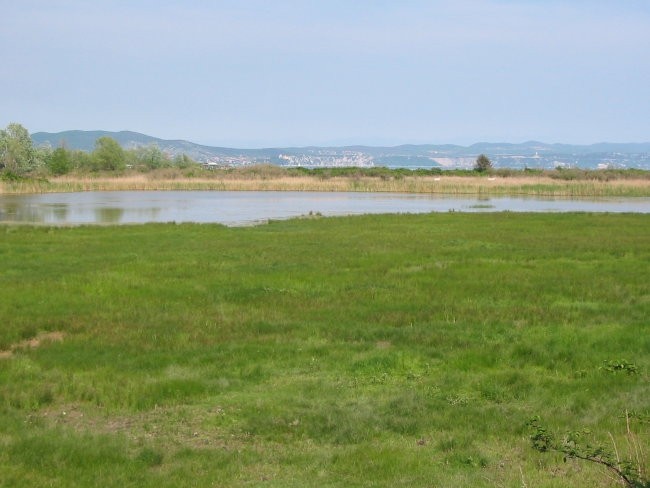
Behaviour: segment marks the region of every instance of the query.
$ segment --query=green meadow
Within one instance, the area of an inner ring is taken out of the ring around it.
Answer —
[[[532,449],[528,421],[535,417],[560,439],[565,432],[588,428],[588,442],[614,450],[647,471],[650,452],[650,215],[467,213],[294,219],[249,228],[164,224],[135,226],[54,228],[7,225],[0,227],[0,486],[101,487],[253,486],[276,487],[620,487],[604,467]]]

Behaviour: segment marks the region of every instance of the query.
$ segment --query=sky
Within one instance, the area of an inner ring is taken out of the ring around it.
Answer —
[[[539,141],[584,144],[600,142],[650,142],[650,0],[187,0],[0,0],[0,128],[17,121],[31,132],[72,130],[131,130],[166,139],[184,139],[205,144],[234,147],[264,147],[359,144],[377,145]]]

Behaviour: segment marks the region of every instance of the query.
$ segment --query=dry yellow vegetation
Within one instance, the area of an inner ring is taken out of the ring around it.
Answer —
[[[85,175],[64,176],[43,180],[0,181],[0,193],[31,193],[97,191],[201,190],[240,191],[300,191],[432,193],[457,195],[462,194],[555,196],[578,197],[601,196],[625,196],[629,197],[650,196],[650,179],[619,179],[606,181],[593,179],[575,180],[563,180],[546,176],[515,176],[499,177],[442,175],[438,176],[402,176],[398,177],[350,176],[321,177],[314,175],[250,174],[235,172],[224,172],[191,177],[175,173],[148,173],[119,176]]]

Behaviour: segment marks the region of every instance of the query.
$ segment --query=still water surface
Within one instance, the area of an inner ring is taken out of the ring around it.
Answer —
[[[461,197],[457,196],[389,193],[295,192],[166,191],[122,191],[118,192],[91,192],[24,195],[0,195],[0,222],[17,222],[56,225],[101,224],[130,224],[156,222],[176,222],[219,223],[229,225],[247,225],[265,222],[270,219],[283,219],[315,213],[329,216],[374,213],[416,213],[456,211],[465,212],[621,212],[650,213],[650,198],[549,199],[526,197]]]

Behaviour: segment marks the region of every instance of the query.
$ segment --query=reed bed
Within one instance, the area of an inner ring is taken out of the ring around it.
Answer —
[[[625,179],[608,181],[592,180],[560,180],[545,176],[528,176],[487,178],[480,176],[408,176],[399,178],[359,176],[342,176],[325,178],[307,175],[290,176],[281,174],[262,175],[233,173],[221,173],[207,176],[193,177],[174,175],[142,174],[106,177],[98,176],[69,176],[49,179],[0,182],[0,194],[100,191],[208,190],[227,191],[314,191],[337,192],[391,192],[462,195],[519,195],[565,197],[650,197],[650,179]]]

